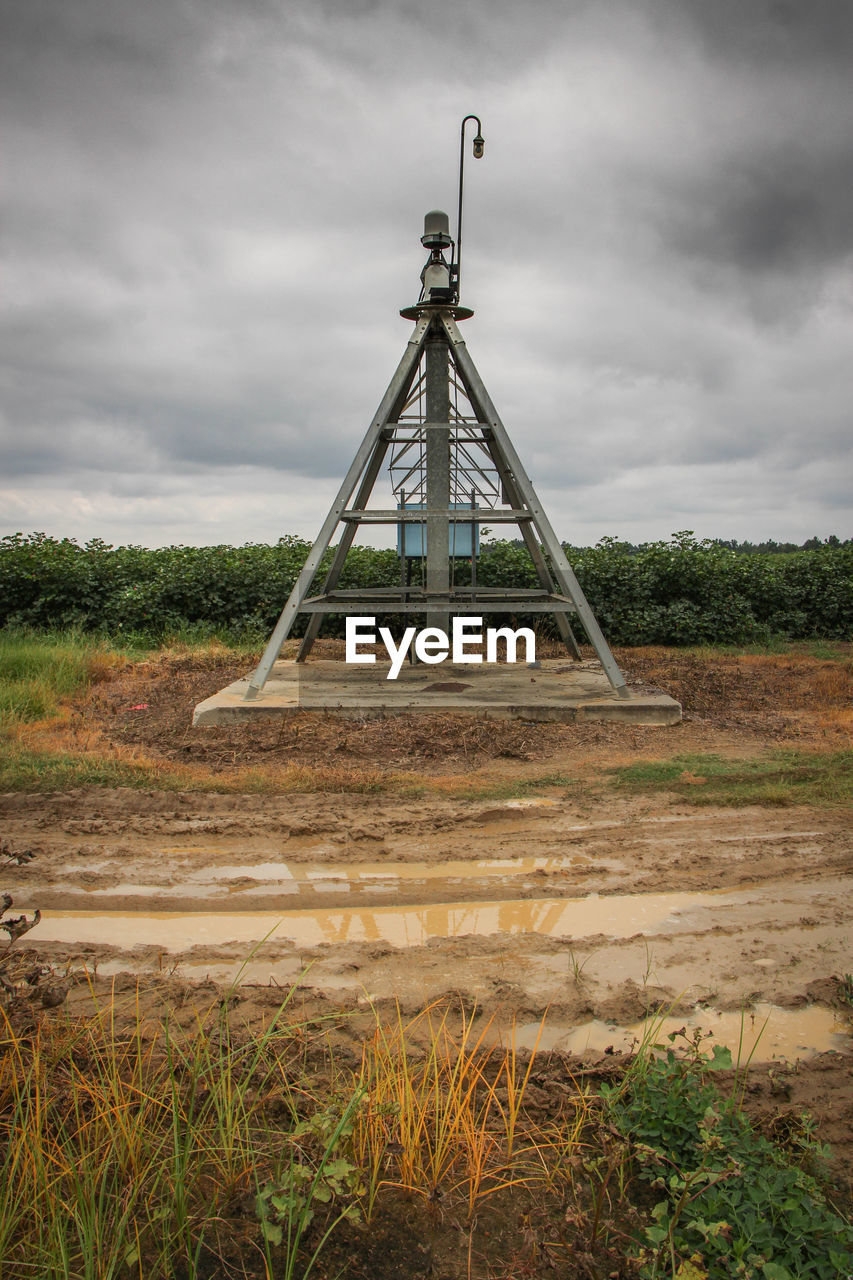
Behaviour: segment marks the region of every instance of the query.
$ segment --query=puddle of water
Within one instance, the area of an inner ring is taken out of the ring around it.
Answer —
[[[185,881],[175,884],[160,884],[120,883],[101,887],[78,884],[66,881],[57,883],[56,887],[74,895],[81,894],[88,898],[116,899],[129,897],[140,898],[162,898],[166,897],[191,898],[216,898],[218,890],[228,893],[238,892],[242,889],[255,888],[256,884],[247,885],[238,883],[228,884],[224,886],[213,883],[194,883],[189,887]],[[298,884],[276,884],[276,894],[281,895],[299,895]]]
[[[125,882],[90,885],[68,880],[57,881],[56,888],[95,899],[189,897],[212,899],[227,893],[253,892],[263,887],[273,887],[277,897],[298,896],[305,888],[314,893],[348,894],[352,889],[356,893],[389,894],[399,890],[401,882],[443,883],[448,887],[470,881],[492,881],[502,885],[523,877],[554,875],[593,861],[585,855],[574,854],[565,856],[451,860],[432,863],[384,862],[349,864],[292,864],[271,861],[251,864],[223,864],[197,868],[185,873],[178,870],[176,883]],[[611,869],[622,865],[602,858],[597,865]],[[102,863],[103,868],[114,864]]]
[[[397,947],[420,946],[432,938],[528,933],[581,938],[600,934],[617,939],[657,931],[675,932],[692,926],[673,915],[705,906],[720,909],[744,896],[711,892],[573,897],[464,903],[456,902],[403,907],[325,908],[285,911],[203,913],[112,911],[45,911],[32,940],[129,947],[147,945],[179,952],[198,945],[253,944],[265,938],[288,939],[300,946],[311,947],[326,943],[381,941]]]
[[[832,1049],[841,1049],[849,1045],[850,1028],[830,1010],[815,1005],[791,1011],[765,1002],[757,1005],[742,1018],[740,1011],[721,1012],[711,1009],[698,1009],[688,1017],[671,1017],[619,1026],[595,1020],[573,1027],[547,1020],[540,1033],[540,1022],[528,1022],[515,1026],[515,1046],[531,1050],[537,1042],[540,1051],[557,1050],[578,1054],[588,1050],[601,1055],[610,1045],[617,1051],[630,1049],[635,1042],[641,1042],[654,1027],[654,1042],[669,1046],[666,1036],[683,1028],[690,1032],[697,1028],[713,1033],[713,1040],[707,1040],[706,1051],[716,1042],[730,1049],[734,1060],[744,1062],[753,1054],[753,1062],[805,1058]],[[504,1033],[504,1043],[510,1038]]]
[[[532,809],[544,807],[552,807],[556,806],[558,802],[552,798],[540,797],[538,798],[513,799],[507,801],[501,806],[511,810]]]
[[[335,887],[395,880],[445,880],[487,878],[497,873],[501,876],[559,872],[589,859],[580,855],[568,855],[559,857],[531,857],[465,860],[444,860],[435,863],[413,862],[382,862],[328,865],[269,862],[253,864],[225,864],[197,869],[186,875],[185,880],[194,883],[208,883],[223,880],[248,878],[279,884],[309,883],[319,889],[322,882],[336,881]]]

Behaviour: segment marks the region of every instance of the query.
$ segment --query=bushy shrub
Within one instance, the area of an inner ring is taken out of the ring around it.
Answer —
[[[722,544],[680,532],[671,539],[636,547],[607,538],[593,548],[569,549],[570,561],[606,637],[614,644],[746,643],[772,637],[847,639],[853,634],[853,546],[827,544],[785,555],[738,552]],[[202,624],[240,634],[266,635],[272,628],[310,551],[310,543],[290,535],[271,545],[145,548],[133,546],[112,547],[97,539],[85,544],[37,533],[0,539],[0,624],[41,628],[76,626],[84,630],[125,631],[159,637],[181,626]],[[476,570],[483,587],[536,588],[538,579],[525,547],[516,541],[484,541]],[[399,582],[400,566],[395,550],[352,547],[339,584],[345,588],[391,586]],[[326,618],[324,634],[343,634],[343,618]],[[522,619],[547,633],[552,627],[550,616]],[[313,590],[320,589],[332,552],[327,553],[317,573]],[[469,566],[462,560],[456,566],[456,583],[469,582]],[[305,627],[304,615],[297,624],[296,635]]]
[[[828,1201],[825,1164],[828,1151],[815,1142],[809,1117],[800,1117],[786,1148],[771,1141],[755,1128],[734,1098],[725,1099],[710,1081],[709,1072],[732,1069],[731,1051],[717,1044],[710,1056],[701,1051],[698,1034],[691,1039],[682,1033],[688,1050],[687,1058],[669,1048],[663,1057],[640,1053],[621,1084],[601,1089],[611,1120],[630,1141],[641,1177],[655,1190],[656,1201],[640,1252],[640,1274],[651,1279],[666,1275],[722,1280],[738,1277],[747,1280],[832,1280],[853,1268],[853,1230]]]

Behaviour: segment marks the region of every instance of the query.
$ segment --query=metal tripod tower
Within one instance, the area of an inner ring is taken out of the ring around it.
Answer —
[[[326,614],[426,614],[427,625],[447,631],[450,615],[553,613],[562,640],[574,658],[581,657],[569,619],[578,616],[617,696],[628,697],[626,683],[463,340],[458,325],[474,313],[458,304],[459,257],[448,263],[443,255],[452,245],[446,213],[427,213],[422,243],[431,253],[421,275],[422,289],[418,303],[399,313],[415,323],[406,350],[364,437],[299,576],[245,694],[246,701],[258,697],[299,613],[310,616],[296,661],[306,660]],[[516,524],[531,556],[540,584],[537,589],[480,587],[476,579],[476,535],[479,524]],[[402,572],[399,587],[351,590],[337,586],[350,548],[360,526],[398,525]],[[370,498],[386,459],[399,505],[393,509],[369,508]],[[320,593],[309,595],[318,567],[340,525],[340,537]],[[462,545],[471,563],[471,581],[457,585],[453,568]],[[412,583],[406,569],[413,556],[426,566],[420,582]]]

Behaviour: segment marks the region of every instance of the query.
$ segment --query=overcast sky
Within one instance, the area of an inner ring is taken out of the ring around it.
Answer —
[[[853,5],[847,0],[178,0],[0,0],[0,74],[3,196],[0,534],[23,531],[145,545],[268,542],[290,532],[313,538],[402,353],[411,327],[397,312],[418,298],[423,212],[438,206],[455,216],[459,123],[468,111],[481,115],[487,153],[466,163],[464,300],[477,314],[463,326],[469,349],[561,537],[585,545],[609,535],[642,542],[688,528],[703,536],[802,541],[811,535],[851,537],[853,362]]]

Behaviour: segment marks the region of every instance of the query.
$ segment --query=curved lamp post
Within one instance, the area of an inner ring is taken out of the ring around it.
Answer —
[[[460,295],[461,273],[462,226],[463,190],[464,162],[465,127],[468,121],[473,120],[477,122],[477,133],[473,140],[473,154],[475,158],[482,158],[484,151],[484,140],[482,136],[482,127],[480,119],[476,115],[468,114],[463,120],[461,125],[458,206],[455,271],[456,297],[458,302]]]

